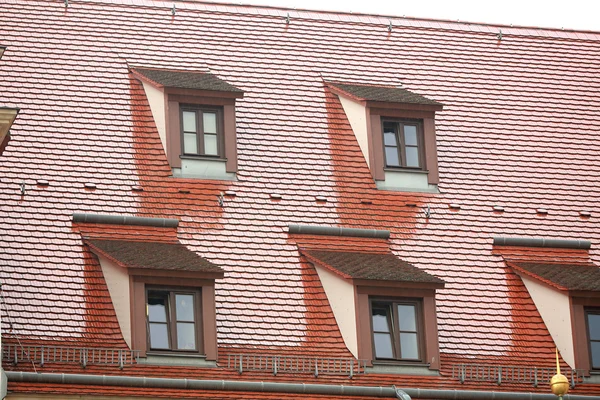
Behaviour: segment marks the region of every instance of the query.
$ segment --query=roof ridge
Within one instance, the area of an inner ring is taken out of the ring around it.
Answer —
[[[497,34],[499,29],[503,29],[502,35],[534,36],[549,37],[549,33],[558,34],[554,38],[582,41],[600,41],[600,31],[586,29],[547,27],[528,25],[521,25],[454,20],[439,18],[416,17],[374,13],[328,10],[324,10],[305,8],[247,4],[240,3],[236,4],[223,1],[191,0],[175,0],[167,6],[165,2],[157,0],[85,0],[81,2],[119,4],[124,6],[161,7],[172,9],[172,5],[186,4],[198,6],[203,5],[207,7],[204,11],[238,14],[242,14],[250,9],[280,11],[283,19],[287,14],[296,12],[297,16],[290,15],[291,18],[326,20],[334,22],[350,22],[362,24],[380,24],[388,26],[392,19],[405,21],[408,25],[414,28],[465,31],[476,33],[484,33]],[[356,17],[356,20],[326,18],[331,15]],[[272,13],[265,12],[258,14],[270,17],[277,17]],[[472,27],[479,27],[489,29],[487,33]],[[231,11],[217,9],[216,7],[231,8]],[[593,37],[582,38],[580,34],[589,35]],[[532,30],[541,32],[536,35]],[[372,21],[378,17],[381,21]],[[438,26],[439,24],[448,25],[445,27]],[[429,26],[424,26],[419,23],[424,23]]]

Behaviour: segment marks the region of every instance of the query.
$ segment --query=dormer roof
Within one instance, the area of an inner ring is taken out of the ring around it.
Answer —
[[[340,92],[347,95],[357,101],[366,101],[390,103],[403,103],[430,106],[435,106],[435,108],[440,110],[443,108],[443,104],[431,99],[403,88],[392,86],[371,85],[350,83],[328,82],[329,87]]]
[[[522,262],[512,261],[506,263],[517,271],[523,273],[564,291],[600,291],[600,268],[593,264],[589,263],[555,263],[533,262]]]
[[[238,88],[219,78],[215,75],[209,72],[195,72],[176,70],[153,69],[136,67],[131,70],[135,75],[155,86],[172,88],[200,90],[224,92],[229,92],[243,98],[243,91]]]

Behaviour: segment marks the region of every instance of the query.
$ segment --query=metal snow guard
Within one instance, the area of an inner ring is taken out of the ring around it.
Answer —
[[[46,363],[62,363],[81,364],[84,368],[88,365],[115,365],[122,369],[125,364],[134,364],[139,359],[140,350],[97,348],[65,347],[49,346],[41,346],[10,344],[3,345],[2,360],[16,365],[19,363],[35,363],[42,366]]]
[[[460,380],[461,384],[467,381],[475,381],[494,382],[500,385],[503,383],[516,383],[532,384],[535,388],[540,384],[547,385],[550,380],[556,373],[556,368],[544,368],[517,366],[495,365],[469,364],[452,365],[452,378]],[[572,387],[579,383],[583,383],[585,370],[579,369],[561,368],[562,372],[570,381]]]
[[[367,361],[350,358],[329,358],[290,356],[259,355],[253,354],[230,354],[228,357],[228,368],[237,370],[240,374],[246,371],[268,371],[276,375],[280,372],[285,373],[309,373],[317,377],[321,374],[334,375],[344,375],[351,378],[355,375],[364,374]]]

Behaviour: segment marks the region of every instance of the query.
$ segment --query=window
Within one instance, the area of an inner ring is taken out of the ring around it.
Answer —
[[[188,106],[181,106],[181,115],[182,155],[219,156],[223,154],[222,146],[223,130],[223,119],[222,110],[217,108],[203,108]]]
[[[589,341],[590,363],[591,368],[596,370],[600,369],[600,310],[588,310],[586,313],[587,328]]]
[[[373,300],[371,306],[374,358],[378,360],[388,360],[421,361],[422,357],[421,345],[422,341],[421,337],[420,306],[419,301],[385,301]]]
[[[182,291],[165,291],[152,289],[147,291],[147,306],[148,344],[150,350],[165,350],[198,351],[198,324],[200,320],[198,313],[199,308],[196,304],[199,298],[196,292]]]
[[[414,168],[423,169],[423,152],[422,123],[418,121],[386,120],[382,121],[383,130],[384,154],[385,152],[386,167]]]

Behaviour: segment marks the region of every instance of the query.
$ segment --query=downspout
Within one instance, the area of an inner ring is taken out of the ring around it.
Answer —
[[[384,387],[286,383],[280,382],[263,382],[241,381],[182,379],[98,375],[45,373],[6,371],[9,382],[45,383],[50,384],[85,385],[135,387],[167,389],[239,391],[292,393],[299,394],[376,397],[398,398],[397,393],[398,389],[414,399],[465,400],[557,400],[556,396],[549,394],[514,392],[494,392],[462,390],[427,389]],[[562,400],[600,400],[600,396],[567,395]]]

